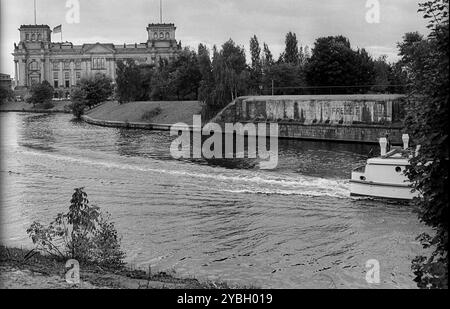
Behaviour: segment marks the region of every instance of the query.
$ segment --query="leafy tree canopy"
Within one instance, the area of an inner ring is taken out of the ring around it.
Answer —
[[[422,234],[419,238],[425,248],[431,247],[435,250],[429,257],[421,256],[415,258],[412,267],[416,276],[416,281],[421,288],[448,288],[448,186],[449,150],[448,132],[449,128],[449,38],[448,1],[442,0],[435,0],[422,3],[419,10],[429,22],[430,33],[427,39],[417,33],[409,33],[405,35],[399,47],[402,58],[401,63],[408,75],[411,85],[409,92],[410,97],[405,124],[417,144],[421,146],[419,154],[411,160],[411,166],[406,173],[416,188],[422,195],[414,201],[418,209],[420,220],[435,229],[435,235]]]
[[[50,101],[53,97],[54,90],[50,83],[46,81],[41,82],[43,83],[35,83],[31,86],[30,93],[31,95],[27,102],[34,104],[32,105],[35,106],[35,104],[41,104]]]

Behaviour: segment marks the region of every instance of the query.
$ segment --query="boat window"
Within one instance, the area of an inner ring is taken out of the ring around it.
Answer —
[[[360,180],[365,181],[366,179],[366,177],[364,176],[360,176]]]
[[[401,167],[396,167],[395,171],[398,173],[400,173],[402,171]]]

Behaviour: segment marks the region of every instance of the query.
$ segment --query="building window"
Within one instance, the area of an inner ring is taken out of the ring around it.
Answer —
[[[64,70],[69,70],[70,68],[70,62],[69,61],[65,61],[64,64]]]
[[[81,72],[76,72],[76,82],[78,83],[81,79]]]
[[[53,62],[53,70],[59,70],[59,62]]]
[[[37,36],[37,40],[40,41],[41,39],[41,34],[38,34]]]
[[[26,41],[29,41],[30,40],[30,36],[27,32],[26,37]]]
[[[31,40],[34,41],[35,41],[36,37],[37,36],[33,33],[31,36]]]
[[[38,64],[37,62],[33,60],[30,64],[29,67],[30,70],[38,70]]]
[[[70,72],[64,72],[65,86],[67,88],[71,87],[70,86]]]
[[[170,37],[170,36],[169,32],[166,32],[166,39],[169,39]]]
[[[97,70],[101,70],[106,68],[106,60],[103,58],[93,58],[92,61],[92,69]]]
[[[53,75],[54,84],[54,88],[58,88],[59,84],[58,86],[59,74],[58,72],[54,72]]]
[[[81,70],[81,61],[76,61],[75,64],[75,69],[77,70]]]
[[[164,33],[162,32],[160,32],[160,39],[163,39],[164,37]]]

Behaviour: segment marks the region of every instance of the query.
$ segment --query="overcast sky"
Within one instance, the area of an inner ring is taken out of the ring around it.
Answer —
[[[276,58],[283,49],[285,34],[289,31],[295,32],[301,45],[312,46],[317,37],[341,34],[348,37],[354,48],[364,47],[374,56],[386,54],[391,62],[397,59],[396,43],[400,41],[404,33],[411,31],[426,33],[425,22],[417,11],[419,0],[378,0],[380,4],[380,22],[371,24],[366,21],[367,0],[163,0],[163,21],[177,24],[176,39],[182,41],[183,46],[195,47],[201,42],[211,46],[215,44],[220,45],[230,38],[248,50],[249,39],[253,34],[257,35],[261,43],[266,41]],[[159,22],[159,0],[37,0],[37,24],[47,24],[52,28],[62,23],[63,39],[77,44],[98,42],[121,44],[125,43],[145,42],[147,38],[146,27],[148,23]],[[12,53],[14,43],[19,41],[18,27],[22,24],[34,24],[33,0],[0,0],[0,47],[1,53],[0,72],[14,75],[14,70]],[[80,7],[80,23],[67,23],[66,18],[66,2],[79,1]],[[53,35],[53,41],[60,41],[60,34]]]

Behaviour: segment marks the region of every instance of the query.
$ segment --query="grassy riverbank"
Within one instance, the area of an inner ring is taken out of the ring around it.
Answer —
[[[150,123],[161,124],[173,124],[181,122],[188,124],[192,124],[192,116],[196,114],[200,114],[202,108],[200,102],[196,101],[167,101],[162,102],[133,102],[122,104],[117,103],[119,102],[107,102],[91,110],[86,112],[86,115],[94,119],[100,120],[113,121]]]
[[[190,278],[177,278],[174,276],[163,272],[157,273],[135,269],[130,266],[122,269],[106,269],[94,264],[80,265],[80,273],[81,283],[78,285],[70,285],[65,280],[65,261],[59,260],[52,257],[43,255],[38,252],[22,249],[0,246],[0,289],[74,289],[107,289],[111,288],[116,289],[220,289],[235,288],[223,282],[200,282],[199,280]]]
[[[38,104],[33,107],[33,105],[29,103],[23,102],[6,102],[0,105],[0,112],[37,112],[60,113],[70,113],[72,109],[68,108],[71,103],[70,101],[51,101],[52,107],[48,108],[49,106],[42,105]]]

